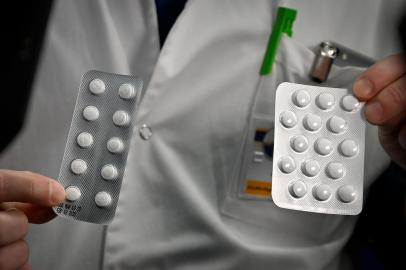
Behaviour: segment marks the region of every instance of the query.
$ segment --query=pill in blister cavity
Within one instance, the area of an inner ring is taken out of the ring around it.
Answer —
[[[297,181],[293,183],[289,186],[289,191],[292,196],[296,198],[302,198],[307,192],[307,188],[306,184],[302,181]]]
[[[347,139],[341,143],[339,147],[342,154],[347,157],[351,157],[355,156],[358,152],[359,148],[357,143],[353,140]]]
[[[296,125],[297,121],[297,119],[296,114],[291,111],[286,111],[281,114],[280,121],[282,125],[288,128],[290,128]]]
[[[73,202],[78,200],[81,196],[81,192],[79,188],[75,186],[70,186],[65,189],[65,194],[66,200]]]
[[[293,150],[299,153],[304,152],[308,147],[308,141],[306,137],[302,135],[297,135],[299,136],[294,136],[291,140],[291,146]]]
[[[350,112],[356,111],[360,104],[360,103],[357,98],[356,98],[352,95],[347,95],[343,97],[341,103],[342,106],[345,111]]]
[[[81,132],[77,137],[77,142],[79,146],[83,148],[87,148],[91,146],[93,143],[93,137],[90,133],[86,132]]]
[[[118,111],[116,111],[113,115],[113,121],[115,125],[120,126],[127,126],[130,122],[131,119],[128,113],[124,111],[120,110]]]
[[[76,159],[71,162],[71,166],[70,167],[72,172],[77,175],[83,174],[87,169],[87,164],[84,160],[80,159]]]
[[[345,169],[342,163],[338,162],[331,162],[327,165],[326,170],[326,172],[329,177],[334,179],[338,179],[344,176],[345,170]]]
[[[121,153],[124,149],[124,145],[123,141],[120,138],[116,137],[112,137],[114,138],[110,138],[107,143],[107,149],[112,153]]]
[[[133,85],[128,83],[127,83],[120,85],[118,92],[120,97],[124,99],[130,99],[135,97],[136,95],[136,91]]]
[[[303,162],[302,167],[302,171],[306,176],[313,177],[317,175],[320,171],[320,167],[319,163],[315,160],[307,160]]]
[[[349,203],[355,200],[357,195],[355,190],[353,186],[349,185],[345,185],[345,186],[340,187],[337,192],[337,193],[339,200],[345,203]]]
[[[97,79],[92,80],[89,85],[89,88],[90,92],[96,95],[99,95],[105,92],[106,88],[105,84],[102,80],[97,78]]]
[[[313,114],[307,114],[304,118],[303,120],[303,124],[306,129],[310,131],[316,131],[320,129],[322,125],[322,120],[320,116]]]
[[[337,134],[342,133],[347,129],[347,125],[346,120],[338,116],[333,116],[328,120],[327,124],[330,131]]]
[[[101,176],[106,180],[113,180],[117,178],[118,174],[117,168],[114,165],[108,164],[104,166],[103,167],[101,170]]]
[[[83,116],[86,120],[91,121],[97,120],[99,117],[99,111],[96,107],[92,106],[87,106],[83,111]]]
[[[319,154],[324,156],[330,154],[333,150],[333,143],[329,140],[325,138],[320,138],[316,140],[314,147],[316,152]]]
[[[281,157],[278,163],[279,167],[280,170],[285,173],[289,173],[293,172],[296,168],[296,166],[295,162],[292,157],[288,156],[283,156],[285,157]]]
[[[103,208],[105,207],[109,207],[112,203],[112,199],[110,194],[104,191],[100,192],[98,192],[95,197],[95,201],[96,205]]]
[[[335,100],[333,95],[331,93],[327,93],[325,92],[318,95],[316,101],[317,104],[320,109],[325,110],[331,109],[335,104]]]
[[[323,184],[319,184],[321,185],[316,186],[313,191],[313,194],[316,199],[320,201],[325,201],[329,199],[331,195],[331,188],[327,185]]]
[[[299,107],[306,107],[310,102],[310,96],[308,92],[304,90],[299,90],[295,92],[292,97],[292,100],[295,105]]]

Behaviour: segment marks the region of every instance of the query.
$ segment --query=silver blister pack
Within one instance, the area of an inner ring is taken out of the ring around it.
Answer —
[[[363,104],[354,97],[350,89],[333,88],[287,83],[281,83],[276,90],[275,109],[273,180],[272,192],[273,200],[279,207],[305,211],[333,214],[352,215],[358,214],[362,210],[364,166],[365,136],[366,122],[363,111]]]
[[[136,77],[108,73],[97,71],[90,71],[83,75],[78,94],[58,180],[65,187],[66,195],[65,201],[52,209],[60,216],[97,224],[109,224],[114,217],[123,177],[129,148],[133,132],[135,114],[141,95],[143,84],[142,80]]]

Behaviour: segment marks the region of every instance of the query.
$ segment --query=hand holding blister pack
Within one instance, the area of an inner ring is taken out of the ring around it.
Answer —
[[[134,125],[134,117],[140,98],[143,84],[141,79],[135,77],[94,71],[90,71],[83,75],[76,103],[58,180],[65,187],[66,195],[66,202],[54,207],[54,211],[60,216],[92,223],[107,224],[111,222],[114,217],[119,195]]]
[[[347,89],[323,87],[289,83],[281,83],[276,90],[275,109],[275,114],[273,178],[273,189],[272,196],[275,204],[283,208],[322,213],[355,215],[362,211],[365,139],[366,121],[363,114],[363,105],[351,94],[351,90]]]

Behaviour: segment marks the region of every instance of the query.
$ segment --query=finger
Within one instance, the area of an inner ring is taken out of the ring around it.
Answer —
[[[402,113],[394,118],[389,120],[384,126],[379,126],[379,137],[380,141],[386,152],[390,155],[391,159],[403,168],[406,169],[406,147],[405,143],[406,137],[406,112]]]
[[[395,136],[399,133],[400,127],[406,123],[406,110],[398,114],[394,117],[386,121],[385,124],[380,126],[380,130],[386,134]]]
[[[379,127],[379,134],[381,138],[386,140],[381,143],[387,144],[391,143],[395,145],[396,145],[397,148],[399,142],[397,138],[398,138],[399,132],[401,128],[406,122],[406,112],[404,112],[389,120],[385,123],[385,125]]]
[[[9,244],[23,238],[26,234],[28,230],[28,220],[24,213],[15,209],[11,209],[9,210],[0,212],[0,246]]]
[[[389,120],[395,117],[400,114],[406,110],[406,76],[403,76],[387,86],[383,89],[373,98],[367,102],[365,111],[366,117],[369,122],[373,124],[379,125],[383,125]]]
[[[29,222],[32,223],[37,224],[41,224],[49,221],[55,217],[56,215],[52,209],[53,208],[42,206],[26,203],[13,202],[9,202],[7,203],[2,203],[1,208],[6,209],[14,208],[24,212],[27,217]]]
[[[7,170],[0,170],[0,202],[14,201],[23,202],[27,202],[45,206],[50,206],[55,205],[63,201],[65,197],[64,188],[59,183],[54,180],[36,173]]]
[[[23,240],[19,240],[19,241],[12,243],[12,244],[1,247],[0,248],[0,269],[5,270],[11,270],[18,269],[27,263],[29,255],[29,251],[27,243]]]
[[[387,86],[391,83],[399,78],[406,73],[406,61],[404,55],[398,55],[400,54],[387,57],[380,61],[376,63],[366,70],[356,81],[353,86],[353,91],[355,95],[361,100],[368,100],[375,96],[381,90]]]
[[[19,270],[32,270],[32,267],[28,264],[26,264],[22,266]]]

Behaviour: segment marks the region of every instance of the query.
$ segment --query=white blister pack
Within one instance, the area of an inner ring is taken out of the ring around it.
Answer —
[[[136,77],[108,73],[97,71],[90,71],[83,75],[77,98],[58,181],[65,187],[66,197],[65,201],[52,209],[60,216],[97,224],[109,224],[114,217],[121,186],[134,125],[134,117],[140,99],[143,84],[142,80]]]
[[[350,89],[332,88],[297,84],[293,83],[281,83],[276,90],[275,109],[273,181],[272,192],[273,200],[279,207],[305,211],[333,214],[352,215],[359,214],[362,208],[364,167],[365,137],[366,122],[363,112],[363,104],[354,97]]]

